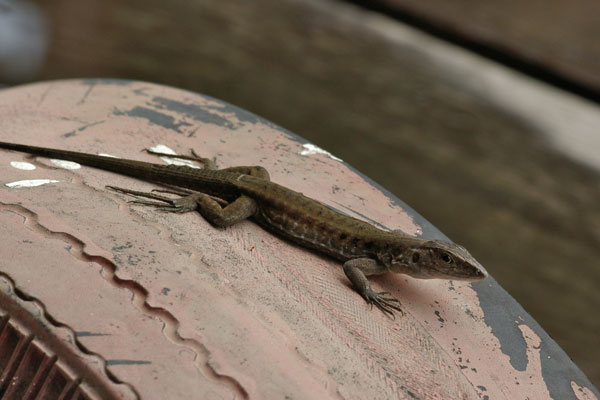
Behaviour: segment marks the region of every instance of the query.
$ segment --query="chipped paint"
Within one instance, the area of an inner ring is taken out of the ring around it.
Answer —
[[[193,104],[189,104],[162,97],[154,97],[153,102],[160,107],[173,112],[184,115],[197,121],[214,124],[218,126],[233,129],[234,125],[230,120],[211,111],[210,110],[215,108]]]
[[[36,169],[35,165],[31,164],[32,163],[22,162],[13,161],[9,163],[13,167],[17,169],[26,170],[34,170]]]
[[[594,395],[594,393],[589,388],[582,386],[578,385],[577,383],[572,381],[571,383],[571,387],[575,396],[578,400],[598,400],[598,397]]]
[[[330,153],[313,144],[309,143],[306,143],[301,146],[305,149],[298,153],[304,156],[308,155],[319,154],[324,154],[328,156],[328,157],[337,161],[343,162],[343,160],[339,158],[334,156]]]
[[[72,170],[80,169],[81,165],[75,162],[63,160],[55,159],[50,159],[50,162],[56,166],[63,169]]]
[[[521,323],[518,327],[526,344],[526,368],[520,374],[515,371],[515,380],[521,384],[521,393],[524,397],[535,398],[552,398],[549,388],[539,384],[539,379],[542,375],[541,337],[534,332],[530,327]]]
[[[86,124],[79,128],[72,131],[68,132],[64,134],[64,137],[71,137],[76,135],[78,133],[76,132],[81,132],[91,127],[101,124],[105,122],[104,120],[100,120],[102,121],[97,121],[92,123]]]
[[[119,116],[127,116],[145,119],[151,123],[176,132],[178,133],[182,133],[180,128],[184,126],[191,126],[191,124],[186,122],[176,122],[174,117],[171,116],[146,107],[137,106],[127,111],[114,111],[113,114]]]
[[[45,185],[45,184],[56,183],[60,182],[59,180],[43,179],[34,179],[32,180],[25,180],[6,183],[5,186],[13,188],[17,188],[34,187]]]

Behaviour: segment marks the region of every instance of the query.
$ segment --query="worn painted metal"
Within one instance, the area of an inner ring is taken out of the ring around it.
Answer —
[[[72,330],[83,347],[101,357],[104,368],[143,398],[330,398],[365,399],[414,398],[483,399],[516,398],[595,399],[599,393],[554,341],[492,278],[476,284],[446,281],[420,281],[391,274],[374,279],[375,285],[401,299],[407,316],[393,320],[371,309],[348,286],[339,264],[287,243],[248,222],[225,229],[215,229],[198,215],[166,214],[125,203],[128,199],[103,189],[108,184],[142,190],[151,189],[152,185],[91,168],[66,169],[45,159],[31,159],[22,154],[2,151],[0,155],[0,268],[24,294],[37,298],[51,318]],[[0,139],[157,162],[161,161],[139,150],[161,144],[179,153],[193,148],[203,155],[215,156],[219,166],[260,164],[268,169],[273,181],[290,187],[348,214],[388,228],[431,238],[444,238],[443,234],[403,203],[340,160],[318,151],[290,132],[241,109],[206,96],[148,83],[117,80],[74,80],[41,83],[0,91]],[[10,183],[47,179],[41,186],[17,187]],[[17,167],[26,161],[38,168],[32,170]]]

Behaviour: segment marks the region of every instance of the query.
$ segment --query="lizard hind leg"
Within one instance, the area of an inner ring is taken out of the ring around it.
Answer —
[[[200,193],[191,193],[178,198],[172,198],[154,193],[150,192],[144,192],[112,186],[105,186],[109,189],[124,194],[130,195],[135,197],[138,199],[129,201],[129,203],[138,204],[156,207],[161,211],[168,212],[183,213],[197,210],[198,207],[197,202],[198,195],[204,195]],[[141,200],[138,198],[148,198],[158,201]],[[161,191],[167,193],[182,194],[169,191]]]
[[[204,218],[217,227],[224,227],[229,226],[246,219],[256,213],[258,209],[256,202],[252,198],[242,195],[232,202],[228,204],[223,208],[219,202],[207,194],[201,193],[194,193],[178,198],[172,198],[154,193],[144,192],[127,189],[111,186],[107,186],[109,189],[132,196],[152,199],[157,201],[142,200],[138,199],[129,201],[131,203],[155,207],[159,210],[165,212],[183,213],[193,211],[198,211]]]

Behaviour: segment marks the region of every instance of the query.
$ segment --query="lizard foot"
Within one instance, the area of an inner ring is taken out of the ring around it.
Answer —
[[[121,193],[131,195],[137,197],[143,197],[153,199],[159,201],[133,200],[129,201],[129,203],[146,205],[156,207],[160,211],[166,212],[183,213],[197,210],[197,197],[202,194],[197,193],[174,199],[153,193],[143,192],[112,186],[105,186],[109,189]]]
[[[387,316],[395,320],[394,310],[398,311],[403,317],[404,313],[400,307],[400,302],[398,299],[388,296],[390,292],[375,292],[369,288],[362,296],[368,304],[369,303],[372,308],[373,304]]]
[[[191,196],[198,193],[189,190],[183,189],[176,187],[171,188],[173,189],[153,189],[152,192],[155,193],[165,193],[177,195],[183,197]],[[221,198],[213,196],[207,194],[203,194],[214,200],[223,207],[228,206],[229,202]]]

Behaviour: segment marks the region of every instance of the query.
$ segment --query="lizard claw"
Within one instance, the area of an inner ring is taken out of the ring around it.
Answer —
[[[395,320],[394,310],[399,312],[403,317],[404,313],[400,306],[400,301],[395,298],[386,296],[384,295],[389,295],[389,292],[375,292],[369,289],[363,296],[366,302],[372,306],[374,305],[387,316]]]

